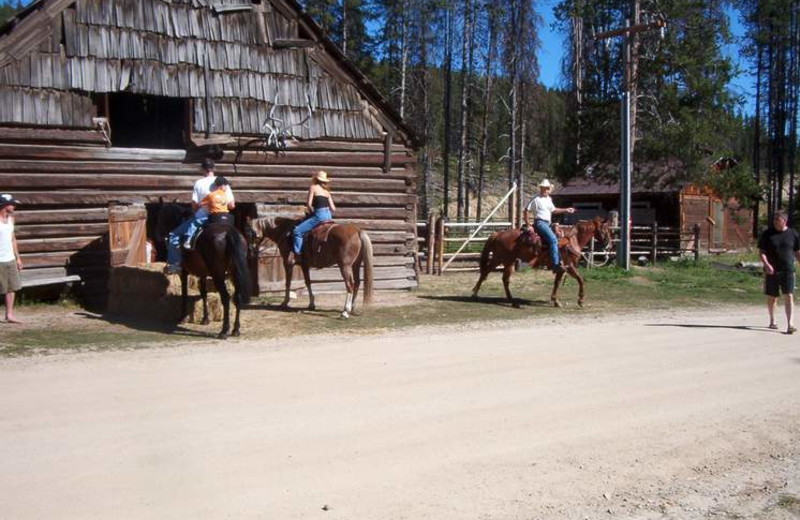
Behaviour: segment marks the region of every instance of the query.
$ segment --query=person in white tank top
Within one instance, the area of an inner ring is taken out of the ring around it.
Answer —
[[[14,309],[15,293],[21,288],[19,272],[23,267],[19,254],[14,233],[14,219],[13,214],[19,202],[9,194],[0,194],[0,292],[5,293],[5,318],[8,323],[21,323],[15,318]]]

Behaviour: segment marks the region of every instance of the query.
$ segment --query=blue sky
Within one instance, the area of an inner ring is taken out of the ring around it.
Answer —
[[[542,44],[538,55],[540,67],[540,81],[547,87],[558,87],[562,84],[561,69],[561,60],[563,56],[563,37],[554,26],[555,20],[553,9],[559,0],[542,0],[539,4],[543,21],[539,35]],[[742,70],[729,86],[736,96],[743,97],[743,104],[740,109],[748,114],[752,114],[754,110],[754,78],[748,73],[748,64],[743,60],[739,60],[739,43],[744,35],[744,28],[740,22],[738,12],[729,9],[728,13],[731,24],[731,31],[734,37],[734,43],[724,50],[733,60],[734,65]]]

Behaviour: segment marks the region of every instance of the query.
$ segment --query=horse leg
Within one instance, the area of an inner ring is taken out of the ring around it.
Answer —
[[[510,291],[509,282],[512,275],[514,271],[514,263],[512,263],[504,266],[503,277],[503,283],[507,299],[511,303],[514,308],[519,308],[520,304],[515,301]]]
[[[344,265],[340,265],[340,269],[347,291],[344,308],[340,316],[345,319],[349,318],[351,311],[352,313],[354,294],[354,279],[352,265],[342,264]]]
[[[478,293],[480,289],[482,284],[486,279],[490,273],[496,269],[500,262],[496,260],[492,260],[490,264],[485,269],[482,265],[481,269],[479,279],[473,289],[472,294],[472,298],[475,299],[478,297]]]
[[[188,274],[186,271],[182,271],[180,275],[181,285],[181,291],[182,315],[179,321],[182,321],[187,318],[188,314]]]
[[[223,308],[223,324],[222,329],[218,336],[218,339],[227,339],[230,327],[229,315],[230,307],[230,298],[225,281],[224,271],[223,274],[216,275],[212,277],[214,283],[217,288]]]
[[[208,312],[208,306],[207,295],[208,295],[205,276],[201,276],[199,280],[199,290],[201,295],[203,307],[203,314],[202,321],[199,323],[202,325],[208,325],[210,322]]]
[[[554,307],[561,307],[561,305],[557,298],[557,294],[564,275],[564,271],[559,271],[555,276],[553,289],[551,295],[551,302]]]
[[[361,267],[361,262],[356,262],[353,266],[353,289],[352,308],[351,312],[355,313],[357,297],[361,281],[360,271]]]
[[[580,274],[576,266],[570,263],[566,268],[566,272],[571,276],[577,281],[579,286],[578,297],[578,302],[577,302],[580,307],[583,307],[584,300],[585,294],[585,285],[583,277]]]
[[[233,329],[231,335],[235,337],[240,336],[240,312],[239,301],[238,296],[234,295],[235,316]]]
[[[308,310],[311,311],[315,310],[315,300],[311,284],[310,269],[307,265],[301,264],[304,280],[306,287],[308,292],[309,300]]]
[[[289,308],[290,295],[292,279],[294,263],[285,258],[284,257],[285,280],[285,295],[283,300],[280,306],[282,308]]]

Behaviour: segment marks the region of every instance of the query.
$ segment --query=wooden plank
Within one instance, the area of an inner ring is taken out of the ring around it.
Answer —
[[[100,132],[92,130],[80,130],[41,128],[34,129],[30,128],[0,127],[0,142],[31,142],[82,143],[100,145],[105,146],[105,140],[103,136]]]
[[[80,208],[78,209],[44,210],[18,210],[15,214],[15,221],[17,225],[53,223],[64,224],[75,222],[107,222],[108,218],[108,212],[107,208]]]
[[[124,148],[98,148],[33,145],[20,145],[0,144],[0,156],[9,159],[38,159],[61,160],[95,160],[118,161],[134,160],[139,161],[176,161],[180,162],[186,159],[186,152],[182,150],[167,150]]]
[[[63,252],[33,253],[20,255],[25,266],[29,268],[66,266],[89,266],[103,264],[107,264],[109,256],[108,252],[96,252],[67,251]]]
[[[97,223],[78,223],[56,224],[20,225],[15,229],[15,233],[18,239],[36,238],[57,237],[96,236],[107,232],[107,222],[99,222]]]
[[[18,248],[20,253],[48,252],[59,251],[70,251],[79,250],[89,246],[93,243],[102,239],[102,235],[97,236],[77,237],[53,238],[17,239]]]
[[[60,191],[19,192],[14,194],[22,204],[73,204],[77,202],[84,204],[102,204],[114,201],[122,203],[157,202],[162,198],[182,202],[189,202],[191,194],[188,190],[148,191],[134,192],[129,190],[121,191],[91,190],[73,190],[68,192]],[[338,192],[336,196],[337,204],[343,206],[411,206],[415,201],[415,196],[397,193],[366,193]],[[292,204],[300,205],[306,203],[307,191],[276,191],[272,192],[239,190],[236,194],[237,201],[247,203]]]
[[[21,175],[13,173],[0,173],[0,186],[4,186],[6,190],[31,189],[54,189],[58,188],[73,189],[118,189],[122,188],[141,189],[171,189],[184,188],[190,190],[196,180],[196,176],[139,175],[135,174],[122,175],[116,174],[65,174],[57,176],[47,175]],[[239,190],[303,190],[308,188],[309,181],[305,176],[297,178],[243,177],[230,176],[231,185],[235,192]],[[335,184],[337,191],[360,192],[406,193],[406,185],[403,180],[377,179],[339,179]]]

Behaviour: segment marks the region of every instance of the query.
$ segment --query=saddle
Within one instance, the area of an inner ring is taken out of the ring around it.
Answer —
[[[306,236],[305,244],[308,251],[315,255],[319,254],[326,245],[330,232],[337,224],[333,221],[325,221],[313,228]]]
[[[522,244],[527,246],[531,246],[537,249],[543,240],[541,238],[535,230],[533,226],[523,225],[521,228],[521,233],[517,240]]]
[[[192,237],[190,237],[191,248],[188,250],[194,250],[198,240],[208,226],[215,225],[234,226],[234,216],[229,213],[219,213],[217,214],[211,214],[208,218],[207,222],[202,226],[199,227]]]

